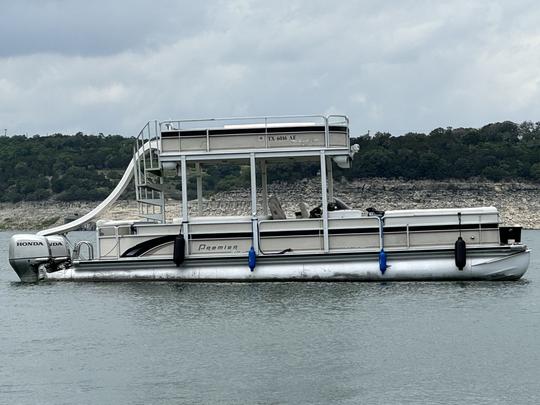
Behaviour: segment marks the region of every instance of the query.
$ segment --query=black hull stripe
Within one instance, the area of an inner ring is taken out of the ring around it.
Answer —
[[[268,231],[259,233],[261,237],[299,236],[311,236],[322,235],[322,229],[317,229],[313,230],[304,230],[282,231]],[[351,228],[349,229],[329,229],[329,235],[349,235],[372,234],[379,234],[379,228]],[[430,231],[451,231],[458,232],[459,228],[454,225],[444,225],[440,226],[409,226],[409,232]],[[402,233],[407,231],[407,227],[384,227],[384,234]],[[483,224],[481,228],[483,230],[498,230],[498,224]],[[480,229],[479,225],[465,225],[461,227],[461,231],[472,230],[478,230]]]
[[[285,231],[281,230],[269,231],[264,231],[260,233],[261,237],[301,236],[315,236],[324,234],[322,229],[313,229],[309,230],[295,230]],[[252,238],[252,232],[243,232],[241,233],[214,233],[190,235],[190,240],[219,239],[233,239]],[[371,234],[378,234],[379,228],[372,228],[361,228],[329,229],[329,235],[348,235]],[[455,225],[441,225],[439,226],[413,226],[409,227],[409,232],[428,231],[453,231],[458,232],[459,228]],[[402,233],[407,231],[407,227],[384,227],[385,234],[398,233]],[[480,230],[480,225],[463,225],[461,228],[462,231],[473,230]],[[498,224],[483,224],[481,230],[498,230]]]
[[[171,242],[174,242],[176,235],[168,235],[164,236],[145,241],[134,246],[125,251],[120,257],[137,257],[142,255],[152,249],[160,245]]]
[[[459,231],[459,226],[454,224],[450,225],[437,225],[415,226],[409,226],[409,231],[442,231],[446,230],[451,231]],[[461,226],[461,230],[478,230],[481,228],[482,230],[491,229],[498,229],[499,225],[496,223],[491,223],[489,224],[467,224]],[[401,227],[384,227],[384,232],[405,232],[407,229],[406,225]]]

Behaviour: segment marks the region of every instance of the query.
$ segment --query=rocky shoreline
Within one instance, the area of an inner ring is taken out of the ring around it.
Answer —
[[[540,184],[517,182],[453,181],[406,181],[368,178],[349,182],[345,180],[334,182],[335,194],[352,207],[359,209],[374,207],[381,210],[423,208],[436,208],[490,206],[497,206],[501,215],[501,222],[505,224],[519,224],[528,229],[540,229]],[[68,216],[83,215],[96,206],[99,202],[78,202],[66,203],[51,201],[38,202],[4,203],[0,204],[0,230],[37,230],[63,223]],[[294,216],[300,202],[304,202],[310,207],[314,207],[321,203],[317,199],[320,192],[320,184],[315,180],[304,180],[293,184],[275,183],[269,185],[269,194],[277,196],[288,216]],[[250,215],[250,204],[249,189],[217,193],[204,200],[204,211],[215,215]],[[137,218],[137,207],[135,202],[122,200],[118,202],[102,217],[112,219]],[[167,219],[180,216],[179,202],[171,199],[167,201]],[[191,201],[189,207],[192,215],[197,215],[197,201]]]

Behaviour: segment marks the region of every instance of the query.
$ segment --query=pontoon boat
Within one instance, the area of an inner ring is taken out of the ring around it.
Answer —
[[[276,117],[149,122],[138,136],[133,158],[120,182],[111,195],[90,213],[70,223],[33,234],[13,235],[9,248],[10,264],[24,283],[42,280],[97,280],[281,281],[488,280],[516,280],[525,273],[529,263],[530,250],[520,241],[521,227],[500,227],[498,211],[493,207],[388,211],[352,208],[334,195],[332,167],[349,168],[359,146],[351,145],[348,118],[344,116],[291,116]],[[193,216],[188,207],[188,176],[196,175],[198,206],[202,209],[202,172],[206,166],[225,163],[250,168],[250,216],[210,216],[201,211]],[[298,195],[298,215],[286,215],[277,196],[268,194],[267,174],[275,163],[295,161],[320,165],[320,205],[311,208]],[[100,217],[122,193],[133,177],[141,220],[110,221],[102,219],[97,221],[96,244],[84,241],[71,245],[67,237],[68,232]],[[166,216],[163,181],[165,173],[173,173],[181,184],[180,205],[175,219]]]

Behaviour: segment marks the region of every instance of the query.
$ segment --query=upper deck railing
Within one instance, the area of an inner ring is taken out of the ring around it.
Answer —
[[[144,175],[147,170],[156,170],[160,168],[159,155],[158,151],[160,135],[159,132],[159,126],[157,121],[150,121],[145,125],[136,138],[136,144],[134,150],[134,155],[140,151],[144,151],[137,158],[137,168],[139,172]],[[147,147],[144,147],[145,143]]]
[[[350,150],[349,121],[347,117],[342,115],[295,115],[288,116],[247,117],[179,120],[164,121],[158,124],[157,131],[161,153],[220,152],[278,149],[293,149],[315,148],[320,149],[337,148]]]

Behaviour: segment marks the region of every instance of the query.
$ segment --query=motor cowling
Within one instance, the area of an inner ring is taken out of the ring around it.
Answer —
[[[9,263],[23,282],[34,282],[38,281],[39,275],[39,266],[48,262],[50,258],[49,246],[46,237],[42,236],[26,234],[17,234],[10,237],[9,248]]]
[[[9,248],[9,261],[11,266],[23,282],[38,282],[41,265],[47,272],[58,270],[61,263],[69,262],[70,258],[69,250],[65,238],[61,236],[42,236],[30,234],[17,234],[10,237]]]
[[[61,261],[65,259],[70,257],[70,253],[67,241],[63,236],[54,235],[52,236],[46,236],[47,241],[50,249],[50,254],[52,258],[56,261]]]

